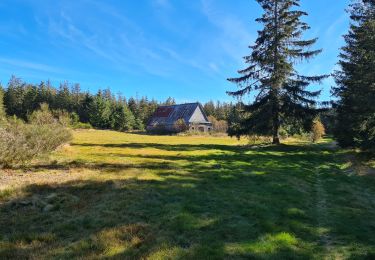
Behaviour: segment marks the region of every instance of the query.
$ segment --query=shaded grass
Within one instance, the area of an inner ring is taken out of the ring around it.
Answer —
[[[163,136],[144,136],[104,131],[76,131],[73,145],[55,153],[52,164],[38,164],[26,170],[31,174],[68,171],[81,176],[90,171],[90,177],[49,183],[39,182],[2,193],[0,199],[0,258],[82,258],[93,259],[102,258],[135,259],[145,258],[156,259],[249,259],[371,258],[375,253],[375,179],[367,176],[348,175],[344,160],[346,152],[336,150],[328,143],[313,145],[295,143],[281,146],[255,147],[240,146],[245,143],[228,138]]]

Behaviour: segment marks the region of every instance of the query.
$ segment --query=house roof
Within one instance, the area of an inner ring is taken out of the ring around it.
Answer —
[[[173,125],[176,121],[180,119],[184,119],[185,123],[197,123],[206,124],[210,123],[204,111],[202,106],[198,103],[186,103],[188,104],[183,104],[167,106],[159,106],[151,118],[148,123],[149,126],[158,125]],[[197,109],[198,108],[202,116],[197,118],[192,118],[192,117]]]

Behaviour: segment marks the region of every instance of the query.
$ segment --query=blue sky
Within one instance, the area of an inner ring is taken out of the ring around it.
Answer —
[[[178,102],[217,100],[226,101],[233,100],[224,92],[237,88],[225,79],[236,75],[236,71],[244,67],[242,56],[249,54],[248,46],[255,40],[260,26],[253,20],[263,14],[255,0],[106,0],[63,0],[59,1],[37,0],[0,0],[0,81],[4,86],[13,74],[29,82],[37,83],[49,79],[55,84],[65,80],[74,83],[79,82],[82,88],[94,92],[99,88],[110,87],[114,93],[120,92],[126,96],[145,96],[163,101],[169,96],[175,97]],[[299,66],[301,72],[307,74],[320,74],[330,73],[335,69],[339,49],[343,44],[342,36],[348,29],[349,19],[345,11],[350,0],[301,0],[301,7],[310,14],[305,20],[311,25],[312,29],[306,33],[306,37],[320,37],[317,48],[323,48],[324,52],[318,58]],[[324,90],[321,99],[326,100],[330,98],[329,90],[334,80],[328,79],[320,86],[312,86],[312,89],[320,88]]]

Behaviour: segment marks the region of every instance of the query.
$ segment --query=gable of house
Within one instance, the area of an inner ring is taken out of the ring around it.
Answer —
[[[193,113],[190,118],[188,122],[190,123],[197,124],[202,123],[204,124],[209,123],[208,119],[205,114],[203,108],[199,105],[198,105]]]

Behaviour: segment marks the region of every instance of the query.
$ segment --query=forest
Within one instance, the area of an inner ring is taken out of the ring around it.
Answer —
[[[126,97],[119,94],[113,94],[109,88],[103,90],[99,90],[96,94],[81,90],[80,84],[70,84],[66,82],[61,83],[58,87],[54,86],[48,81],[44,81],[39,84],[31,84],[23,81],[22,79],[12,76],[8,83],[5,87],[0,87],[4,97],[3,101],[7,116],[15,116],[23,120],[27,121],[29,116],[35,111],[39,109],[41,104],[47,104],[52,111],[56,118],[62,115],[70,118],[70,123],[73,127],[86,128],[94,127],[100,129],[109,129],[121,131],[128,131],[135,130],[144,131],[150,117],[159,105],[171,105],[176,104],[175,100],[171,97],[162,102],[144,97]],[[235,105],[232,103],[210,101],[203,104],[206,113],[214,122],[228,121],[235,112]]]

